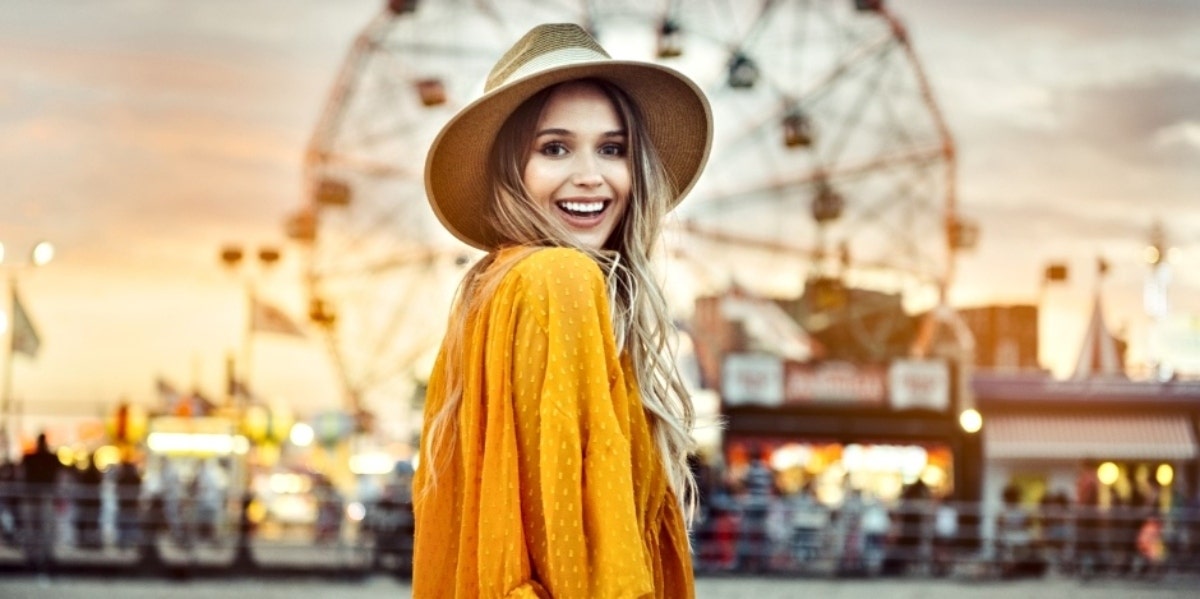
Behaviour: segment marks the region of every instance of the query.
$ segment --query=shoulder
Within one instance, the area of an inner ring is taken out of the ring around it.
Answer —
[[[591,315],[602,315],[607,319],[608,303],[607,298],[608,288],[600,265],[584,252],[571,248],[516,248],[504,250],[497,260],[497,265],[505,269],[490,302],[492,313],[503,312],[526,315],[545,326],[558,322],[574,323]]]
[[[513,268],[524,277],[537,276],[545,274],[556,275],[596,276],[602,278],[602,274],[599,265],[593,259],[583,252],[575,248],[559,247],[547,247],[533,250],[526,254]]]
[[[555,294],[605,291],[604,276],[599,264],[585,253],[573,248],[549,247],[534,250],[521,256],[504,278],[523,289],[544,291]]]

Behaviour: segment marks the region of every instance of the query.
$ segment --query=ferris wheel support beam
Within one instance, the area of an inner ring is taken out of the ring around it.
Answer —
[[[956,147],[955,142],[921,63],[909,39],[906,28],[900,20],[884,6],[881,10],[881,14],[888,22],[913,68],[920,94],[928,107],[938,135],[942,142],[942,157],[946,164],[944,172],[945,198],[945,212],[943,216],[944,241],[947,254],[946,271],[939,285],[939,302],[945,304],[948,300],[948,290],[953,281],[955,272],[955,253],[957,249],[952,232],[958,225],[956,186]]]
[[[310,199],[316,184],[316,171],[333,153],[332,141],[343,123],[351,94],[356,88],[354,84],[370,58],[372,51],[389,29],[393,20],[391,14],[385,9],[370,22],[356,37],[350,51],[340,67],[329,95],[305,150],[303,166],[304,179]],[[337,351],[338,341],[334,322],[323,324],[324,338],[341,383],[344,405],[352,414],[359,414],[364,410],[360,391],[349,378],[347,366],[341,352]],[[311,295],[318,298],[315,273],[309,272],[306,278]]]
[[[381,43],[393,22],[394,16],[386,9],[378,15],[357,35],[347,56],[337,74],[328,99],[321,113],[305,151],[304,167],[309,179],[317,166],[323,164],[332,151],[332,142],[343,122],[351,93],[356,89],[354,84],[370,58],[374,47]]]

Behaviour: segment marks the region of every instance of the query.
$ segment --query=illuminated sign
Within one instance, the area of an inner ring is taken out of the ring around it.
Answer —
[[[245,438],[235,434],[233,423],[227,418],[157,417],[150,419],[146,444],[150,451],[158,454],[211,456],[245,452],[247,444]]]

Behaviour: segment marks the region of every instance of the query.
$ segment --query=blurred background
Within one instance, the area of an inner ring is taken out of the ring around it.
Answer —
[[[424,386],[457,280],[479,255],[441,231],[422,196],[424,152],[441,124],[477,94],[494,59],[534,23],[581,22],[617,57],[660,61],[692,75],[711,98],[717,131],[709,168],[669,224],[659,263],[679,329],[680,362],[701,411],[696,466],[706,484],[696,563],[703,570],[904,569],[888,557],[919,546],[923,571],[936,570],[940,536],[950,535],[954,562],[1080,568],[1102,562],[1124,572],[1187,562],[1198,542],[1200,375],[1200,6],[1185,0],[923,0],[599,1],[255,0],[176,3],[159,0],[6,0],[0,22],[0,239],[4,274],[2,440],[5,475],[13,502],[0,515],[13,563],[43,558],[42,545],[74,559],[142,560],[158,536],[138,522],[163,523],[162,560],[307,564],[303,547],[328,542],[336,567],[373,567],[385,538],[406,526],[407,480],[415,467]],[[41,432],[61,469],[44,481],[29,472]],[[1160,526],[1161,560],[1136,542],[1147,523]],[[862,520],[874,504],[885,511],[876,548]],[[60,522],[30,549],[40,509]]]

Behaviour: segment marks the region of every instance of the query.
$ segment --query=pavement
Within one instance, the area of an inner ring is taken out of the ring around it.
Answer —
[[[412,598],[409,581],[370,569],[369,554],[363,547],[345,543],[314,544],[309,538],[287,541],[254,541],[251,548],[257,568],[236,569],[237,548],[230,542],[218,545],[200,544],[186,552],[169,542],[161,544],[161,562],[151,567],[142,561],[142,555],[131,549],[86,550],[62,545],[55,548],[56,568],[42,575],[27,568],[22,552],[10,546],[0,546],[0,599],[19,599],[25,597],[79,599],[109,596],[121,599],[161,598],[184,599],[226,599],[230,595],[253,596],[257,599],[301,599],[307,597],[335,597],[339,599]],[[999,580],[985,571],[960,564],[949,578],[936,578],[924,574],[881,578],[840,578],[821,570],[757,577],[735,574],[702,574],[697,578],[696,595],[702,599],[778,599],[802,597],[845,599],[984,599],[1092,598],[1103,599],[1200,597],[1200,573],[1164,574],[1153,580],[1103,575],[1087,581],[1055,574],[1016,580]]]
[[[1165,579],[1153,582],[1122,580],[1094,580],[1089,582],[1052,578],[1032,580],[986,582],[937,579],[882,579],[862,580],[729,577],[725,578],[702,578],[697,581],[696,594],[699,599],[784,599],[817,597],[835,599],[1023,599],[1141,599],[1196,598],[1200,593],[1196,579]],[[0,575],[0,597],[7,599],[43,598],[84,599],[108,596],[123,599],[226,599],[230,596],[252,596],[256,599],[301,599],[309,597],[336,597],[340,599],[406,599],[412,597],[409,583],[389,576],[375,575],[349,580],[304,577],[263,580],[255,578],[232,577],[203,579],[124,578],[58,575],[49,577],[22,575]]]

